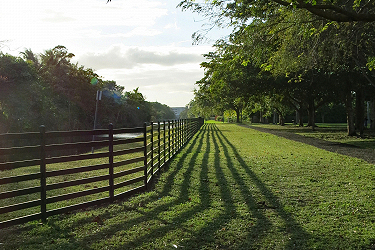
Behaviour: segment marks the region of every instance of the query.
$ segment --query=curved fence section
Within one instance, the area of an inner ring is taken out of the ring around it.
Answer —
[[[146,191],[150,187],[155,175],[194,135],[204,123],[202,118],[145,123],[143,127],[133,128],[114,129],[111,124],[108,129],[100,129],[85,131],[46,132],[42,125],[40,132],[0,134],[0,229],[34,220],[45,222],[48,217],[56,214],[69,213],[74,210],[113,201],[131,196],[136,193]]]

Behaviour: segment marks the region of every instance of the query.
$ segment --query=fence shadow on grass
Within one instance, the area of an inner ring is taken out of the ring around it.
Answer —
[[[273,225],[269,218],[265,214],[265,208],[260,206],[243,175],[244,172],[266,200],[265,204],[275,212],[284,222],[285,230],[290,236],[290,240],[284,244],[284,249],[306,249],[306,243],[311,236],[296,222],[291,214],[284,210],[277,197],[251,169],[241,157],[236,148],[214,124],[205,124],[187,146],[172,163],[174,168],[167,172],[163,173],[164,177],[159,179],[158,188],[149,195],[143,195],[133,198],[139,200],[139,204],[131,203],[126,203],[110,206],[117,207],[109,212],[104,209],[92,212],[103,220],[119,219],[114,223],[105,224],[99,230],[86,236],[72,237],[72,231],[91,226],[92,218],[85,216],[62,228],[59,221],[59,216],[50,218],[48,222],[48,232],[41,234],[44,242],[53,242],[56,235],[66,239],[66,249],[78,249],[83,247],[89,250],[92,243],[97,247],[102,246],[111,249],[131,249],[141,246],[152,245],[155,240],[165,237],[174,231],[180,230],[182,235],[187,236],[182,245],[187,249],[255,249],[267,235]],[[254,225],[247,228],[245,234],[241,238],[234,236],[235,246],[226,241],[228,237],[224,235],[220,240],[216,235],[234,219],[244,219],[238,210],[236,204],[239,200],[246,203],[246,209],[254,220]],[[161,219],[166,211],[177,210],[180,205],[185,206],[183,211],[167,219]],[[193,224],[189,225],[192,220],[200,219],[198,215],[202,216],[204,223],[199,229]],[[137,236],[133,229],[135,225],[144,227]],[[171,198],[166,202],[158,204],[158,198]],[[136,217],[126,219],[128,213],[138,213]],[[112,242],[113,237],[119,237],[119,240]],[[239,190],[233,190],[233,183]],[[222,209],[217,205],[219,199]],[[210,179],[216,178],[216,184]],[[199,197],[194,201],[189,199]],[[29,239],[24,239],[26,245]],[[212,210],[216,215],[210,214]],[[92,211],[87,211],[88,215]]]
[[[219,129],[215,128],[215,135],[217,138],[224,151],[225,156],[228,162],[228,166],[234,179],[239,185],[241,193],[246,202],[250,211],[252,211],[257,220],[257,225],[248,234],[247,241],[243,242],[244,247],[251,246],[254,238],[259,238],[263,231],[265,234],[272,224],[263,213],[261,210],[266,209],[273,209],[283,221],[285,226],[284,230],[290,234],[290,238],[285,247],[285,249],[306,249],[306,244],[311,235],[304,230],[301,225],[298,224],[289,212],[285,211],[277,196],[271,191],[251,169],[242,158],[235,147]],[[243,179],[236,169],[234,168],[231,156],[229,150],[236,157],[232,158],[237,161],[259,190],[266,200],[264,201],[257,201],[253,198],[250,190],[246,186]]]
[[[259,205],[259,201],[255,199],[240,173],[234,166],[236,160],[249,176],[266,199],[267,206],[272,207],[284,222],[286,231],[290,236],[290,240],[285,244],[284,249],[306,249],[306,243],[310,236],[293,218],[291,214],[285,211],[277,198],[254,173],[241,157],[235,148],[214,124],[206,124],[202,129],[199,141],[195,148],[192,143],[176,164],[176,169],[167,178],[160,196],[170,195],[171,187],[175,184],[174,180],[177,174],[182,174],[183,180],[181,184],[179,197],[174,202],[166,204],[149,213],[143,213],[143,220],[161,213],[172,206],[187,202],[191,193],[193,172],[198,170],[193,168],[200,165],[198,194],[201,202],[193,204],[191,209],[182,213],[168,222],[164,222],[166,226],[150,231],[134,240],[123,245],[118,249],[135,247],[146,243],[151,243],[155,238],[167,235],[170,231],[179,230],[187,231],[189,235],[188,239],[184,240],[183,245],[192,249],[200,249],[212,247],[223,249],[253,249],[260,244],[272,226],[272,222],[264,213],[265,209]],[[216,239],[216,233],[224,228],[232,220],[240,217],[231,185],[232,181],[236,183],[240,190],[242,198],[246,203],[247,208],[256,222],[242,239],[237,239],[236,248],[231,247],[231,242],[224,242]],[[200,213],[208,212],[212,204],[214,198],[210,192],[209,171],[214,172],[218,181],[216,186],[219,190],[219,197],[214,197],[223,201],[223,211],[217,216],[207,221],[204,226],[197,230],[186,228],[186,222],[194,218]],[[231,175],[226,175],[223,169],[223,159]],[[203,149],[201,162],[198,162],[198,153]],[[195,152],[186,163],[187,157],[194,150]],[[224,153],[224,159],[220,157],[220,148]],[[210,162],[213,161],[213,169],[209,169]],[[203,141],[205,141],[206,149],[203,148]],[[212,151],[214,156],[210,158]]]
[[[211,128],[209,125],[205,124],[201,129],[190,145],[177,161],[175,170],[168,175],[161,191],[157,196],[159,197],[174,196],[171,192],[174,185],[178,174],[182,175],[183,179],[180,188],[179,195],[171,202],[164,204],[156,209],[146,213],[139,210],[137,211],[143,215],[143,220],[153,217],[154,218],[173,207],[190,201],[190,194],[192,172],[195,170],[198,155],[201,151],[204,143],[204,139],[208,140],[208,135]],[[182,224],[193,218],[198,213],[203,211],[209,206],[208,187],[207,183],[200,186],[200,195],[202,203],[198,204],[192,202],[190,209],[181,213],[169,221],[159,219],[164,225],[163,227],[148,231],[148,233],[122,245],[118,248],[113,249],[130,249],[145,244],[153,242],[157,238],[163,237],[172,231],[177,230],[192,231]],[[207,147],[204,153],[200,175],[201,178],[207,178],[207,158],[211,148]],[[191,155],[190,159],[187,158]]]
[[[48,227],[48,229],[44,228],[42,233],[40,233],[41,241],[52,244],[55,243],[56,235],[69,241],[58,245],[66,248],[64,249],[73,249],[90,248],[88,244],[103,244],[99,241],[104,241],[121,232],[129,230],[135,225],[140,224],[153,218],[166,211],[170,208],[188,200],[187,188],[190,184],[189,177],[198,153],[201,150],[207,129],[203,126],[201,130],[196,135],[188,145],[183,154],[177,162],[175,170],[168,175],[160,193],[155,192],[151,195],[141,196],[139,206],[130,206],[126,203],[117,205],[113,205],[110,209],[110,214],[104,205],[103,209],[97,210],[93,207],[82,212],[87,215],[77,219],[77,218],[70,220],[69,217],[75,215],[61,215],[50,217],[44,227]],[[176,176],[183,168],[186,164],[184,163],[187,157],[194,149],[194,153],[190,161],[189,167],[184,174],[185,178],[184,184],[182,185],[183,189],[180,196],[170,202],[155,206],[149,212],[145,213],[139,209],[149,202],[157,201],[160,197],[164,197],[169,195],[174,184]],[[90,227],[93,222],[98,221],[94,218],[99,218],[99,223],[114,217],[126,217],[127,212],[133,212],[135,211],[143,215],[133,219],[125,220],[122,218],[118,222],[113,223],[97,232],[78,238],[72,237],[72,232],[78,228]],[[167,232],[174,229],[176,223],[167,223],[166,229],[160,230],[150,230],[147,235],[139,237],[132,241],[121,245],[120,249],[131,249],[144,243],[154,239],[149,237],[156,237],[162,235],[164,231]],[[38,236],[39,226],[35,223],[22,225],[21,227],[16,227],[4,229],[4,232],[11,234],[27,234],[30,230],[35,232]],[[26,245],[39,240],[37,236],[31,238],[20,236],[20,240]],[[74,221],[66,223],[62,229],[60,220]],[[5,242],[7,237],[0,237]],[[110,249],[118,249],[111,245]],[[168,168],[169,163],[164,167]]]
[[[208,133],[208,128],[204,125],[194,138],[186,150],[175,164],[176,166],[175,170],[167,176],[161,192],[157,192],[146,200],[143,198],[138,208],[129,208],[123,207],[125,212],[127,209],[132,210],[142,215],[135,219],[131,219],[111,226],[109,229],[100,232],[100,235],[96,234],[91,236],[85,237],[81,242],[89,242],[102,237],[104,238],[122,231],[130,230],[133,225],[141,224],[154,219],[164,212],[173,207],[188,201],[189,194],[188,189],[190,185],[190,179],[197,156],[202,147],[205,134]],[[155,240],[155,238],[162,237],[170,231],[178,229],[185,218],[191,218],[196,213],[197,209],[195,208],[169,221],[158,219],[158,220],[165,225],[161,228],[152,229],[147,231],[147,234],[142,235],[130,241],[128,241],[118,247],[111,247],[111,249],[131,249],[141,245],[146,244]],[[161,197],[172,196],[171,192],[177,176],[187,165],[189,166],[183,174],[184,179],[179,196],[175,198],[171,201],[158,206],[153,207],[150,211],[146,212],[142,211],[142,207],[149,201],[151,202],[157,200]],[[187,157],[194,151],[195,151],[190,160],[189,159],[189,164],[185,164]]]

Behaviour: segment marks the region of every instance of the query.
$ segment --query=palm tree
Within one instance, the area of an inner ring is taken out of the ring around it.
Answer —
[[[34,54],[31,49],[25,49],[25,51],[24,52],[20,52],[20,53],[25,60],[28,61],[32,62],[37,70],[39,70],[40,66],[40,63],[38,59],[37,55]]]

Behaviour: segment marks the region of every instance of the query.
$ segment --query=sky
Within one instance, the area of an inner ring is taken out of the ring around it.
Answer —
[[[183,107],[194,98],[193,91],[195,87],[195,82],[203,77],[204,69],[199,66],[204,59],[203,54],[213,51],[212,45],[216,40],[229,34],[229,30],[221,29],[213,29],[207,36],[209,41],[193,46],[192,33],[204,29],[202,25],[207,24],[207,20],[193,13],[176,8],[180,0],[113,0],[109,3],[105,0],[13,0],[1,3],[0,12],[0,41],[2,41],[1,52],[18,56],[20,52],[30,48],[34,53],[41,53],[58,45],[64,45],[69,52],[75,54],[73,61],[87,68],[91,68],[105,80],[114,80],[117,84],[125,87],[125,91],[130,91],[138,87],[140,92],[145,96],[146,100],[152,102],[157,101],[172,107]]]

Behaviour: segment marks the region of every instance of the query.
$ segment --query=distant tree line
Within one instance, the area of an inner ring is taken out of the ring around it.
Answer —
[[[172,119],[176,118],[173,112],[168,106],[155,102],[148,102],[137,88],[131,91],[124,91],[125,87],[117,85],[115,81],[103,81],[92,69],[70,62],[74,55],[63,46],[56,46],[55,48],[47,50],[43,53],[37,55],[28,49],[21,53],[20,57],[11,56],[0,52],[0,133],[13,132],[38,131],[40,125],[45,125],[48,130],[66,130],[89,129],[93,128],[96,103],[96,94],[98,90],[102,90],[102,98],[98,104],[98,111],[97,128],[107,127],[109,123],[113,123],[115,127],[125,127],[140,126],[144,122],[153,120]]]

